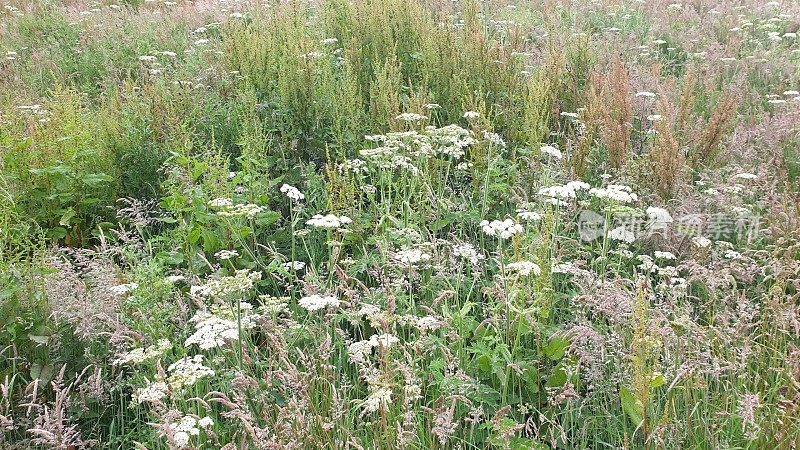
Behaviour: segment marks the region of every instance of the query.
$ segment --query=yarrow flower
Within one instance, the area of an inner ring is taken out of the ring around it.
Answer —
[[[514,262],[506,265],[506,268],[511,271],[515,272],[522,276],[528,276],[532,274],[538,277],[541,273],[541,268],[536,264],[532,262],[528,261],[520,261],[518,262]]]
[[[430,260],[431,259],[431,255],[423,252],[418,249],[411,249],[409,250],[403,250],[399,251],[394,254],[394,259],[399,262],[404,264],[411,265]]]
[[[243,329],[252,329],[255,325],[254,320],[259,316],[252,313],[253,306],[246,302],[240,302],[237,314],[230,305],[226,304],[212,306],[211,311],[199,311],[189,320],[195,323],[195,333],[185,340],[184,345],[188,347],[195,344],[203,350],[224,346],[227,341],[239,340],[239,326]]]
[[[416,122],[426,120],[428,119],[428,117],[420,114],[414,113],[403,113],[395,117],[396,121],[397,120],[408,122]]]
[[[146,387],[137,389],[134,396],[138,404],[147,403],[156,403],[168,395],[169,387],[165,382],[158,381],[149,383]]]
[[[352,220],[348,217],[343,215],[341,216],[337,216],[333,214],[324,215],[318,214],[306,221],[306,224],[317,228],[334,229],[339,228],[345,225],[352,223]]]
[[[468,111],[463,114],[463,117],[468,120],[472,120],[476,119],[481,116],[480,115],[478,112],[472,111]]]
[[[303,193],[302,193],[296,188],[287,184],[283,184],[280,189],[281,192],[285,194],[289,198],[297,202],[302,201],[305,197]]]
[[[122,355],[112,363],[115,365],[130,363],[141,363],[158,357],[162,355],[168,350],[172,348],[172,343],[167,339],[161,339],[156,344],[143,348],[136,348]]]
[[[334,296],[328,296],[312,295],[301,298],[298,302],[298,305],[310,312],[316,311],[330,307],[335,308],[340,305],[340,301]]]
[[[472,265],[477,265],[484,256],[479,254],[473,245],[468,243],[461,243],[453,245],[453,255],[457,257],[463,258],[469,260]]]
[[[192,357],[187,356],[170,365],[167,370],[170,374],[167,381],[173,389],[179,389],[183,387],[193,385],[200,379],[216,375],[213,369],[203,365],[204,355],[196,355]]]
[[[497,236],[504,240],[509,238],[515,234],[523,233],[524,229],[521,225],[515,222],[511,219],[506,219],[502,221],[498,220],[489,221],[487,220],[480,221],[480,225],[484,233],[489,236]]]
[[[692,238],[692,242],[697,246],[700,248],[705,248],[709,247],[712,243],[713,242],[709,239],[705,237],[701,236],[697,236]]]
[[[621,226],[611,230],[609,233],[609,237],[613,240],[625,242],[630,243],[634,242],[636,238],[634,233],[623,226]]]
[[[226,260],[234,258],[239,256],[239,253],[235,250],[220,250],[214,254],[214,257],[218,260]]]
[[[630,203],[638,200],[638,196],[634,193],[631,192],[631,188],[627,186],[611,184],[604,188],[593,188],[588,192],[595,197],[601,199],[606,199],[622,203]]]
[[[551,156],[559,160],[563,159],[563,155],[561,151],[557,148],[553,146],[549,145],[545,145],[541,147],[540,148],[541,153]]]

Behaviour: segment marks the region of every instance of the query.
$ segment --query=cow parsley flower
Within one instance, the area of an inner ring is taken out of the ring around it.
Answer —
[[[172,348],[172,343],[167,339],[161,339],[156,344],[143,348],[137,348],[123,354],[112,363],[115,365],[130,363],[141,363],[158,357],[164,354],[168,350]]]
[[[462,243],[453,245],[453,256],[469,260],[472,265],[477,265],[480,260],[484,258],[483,255],[479,254],[473,245],[468,243]]]
[[[362,415],[373,413],[383,408],[387,408],[391,401],[392,391],[386,387],[380,387],[373,392],[367,399],[363,401],[361,405],[363,409]]]
[[[349,217],[343,215],[341,216],[337,216],[333,214],[324,215],[318,214],[306,221],[306,224],[317,228],[336,229],[353,222]]]
[[[667,251],[654,251],[653,256],[657,259],[671,260],[675,260],[676,256],[672,253]]]
[[[709,239],[705,237],[701,236],[697,236],[692,238],[692,242],[697,246],[700,248],[705,248],[709,247],[712,243],[713,242]]]
[[[203,350],[225,346],[226,341],[239,340],[239,326],[243,329],[252,329],[255,325],[254,320],[257,316],[252,313],[253,306],[246,302],[240,302],[238,315],[229,304],[211,306],[213,311],[199,311],[189,320],[195,323],[195,332],[183,342],[186,347],[196,344]]]
[[[478,112],[472,111],[468,111],[463,114],[463,117],[468,120],[472,120],[476,119],[481,116],[480,115]]]
[[[420,114],[414,113],[403,113],[399,115],[394,119],[406,122],[417,122],[429,119],[428,117]]]
[[[520,261],[518,262],[514,262],[506,265],[506,268],[511,271],[517,273],[522,276],[528,276],[532,274],[538,277],[541,273],[541,268],[536,264],[532,262],[528,261]]]
[[[298,302],[298,305],[310,312],[316,311],[330,307],[335,308],[340,305],[340,301],[334,296],[328,296],[312,295],[301,298]]]
[[[202,428],[207,429],[211,427],[213,427],[214,423],[213,419],[208,416],[206,416],[198,420],[197,424]]]
[[[279,190],[286,195],[290,199],[297,202],[302,201],[305,197],[303,193],[302,193],[296,188],[287,184],[283,184]]]
[[[630,203],[638,200],[638,196],[634,193],[633,194],[628,186],[611,184],[604,188],[593,188],[589,190],[590,195],[600,199],[606,199],[622,203]]]
[[[147,403],[156,403],[168,395],[169,387],[165,382],[151,382],[146,387],[137,389],[134,396],[138,404]]]
[[[522,209],[517,209],[518,214],[521,219],[530,222],[540,221],[542,217],[539,213]]]
[[[214,370],[204,365],[203,364],[204,355],[196,355],[193,357],[185,357],[170,365],[167,370],[170,374],[167,380],[174,390],[187,386],[193,385],[202,378],[210,377],[215,375]]]
[[[214,254],[214,257],[218,260],[228,260],[239,256],[239,255],[238,251],[234,250],[220,250]]]
[[[563,155],[561,151],[557,148],[551,145],[545,145],[540,147],[541,154],[542,153],[551,156],[559,160],[563,159]]]
[[[484,139],[495,145],[505,148],[506,144],[499,134],[487,131],[485,131],[484,134]]]
[[[291,261],[283,264],[282,267],[287,271],[293,271],[291,270],[298,271],[302,270],[306,267],[306,263],[301,261]]]
[[[418,249],[411,249],[409,250],[403,250],[399,251],[394,254],[394,259],[399,262],[404,264],[411,265],[430,260],[432,256]]]
[[[609,233],[609,237],[613,240],[625,242],[630,243],[634,242],[636,238],[634,233],[622,226],[612,229]]]
[[[497,236],[504,240],[509,238],[516,234],[522,233],[525,229],[521,225],[515,222],[511,219],[506,219],[502,221],[498,220],[489,221],[487,220],[480,221],[480,225],[484,233],[489,236]]]

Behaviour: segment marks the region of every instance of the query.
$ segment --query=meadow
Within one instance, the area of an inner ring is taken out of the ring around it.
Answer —
[[[238,450],[255,449],[795,449],[800,447],[800,15],[798,1],[727,0],[4,0],[0,5],[0,449]]]

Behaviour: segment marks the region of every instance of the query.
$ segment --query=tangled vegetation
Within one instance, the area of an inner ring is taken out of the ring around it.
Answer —
[[[611,449],[796,449],[800,437],[800,5],[793,1],[663,0],[194,0],[7,0],[0,12],[0,448],[6,449]]]

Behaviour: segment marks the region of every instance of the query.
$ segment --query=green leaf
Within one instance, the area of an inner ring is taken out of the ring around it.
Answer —
[[[41,384],[46,384],[50,382],[55,374],[55,366],[51,364],[45,364],[35,363],[31,365],[30,374],[32,379],[39,379]]]
[[[45,336],[35,335],[29,334],[28,336],[30,340],[40,345],[47,345],[49,342],[50,338],[49,336]]]
[[[650,383],[650,388],[654,389],[663,386],[665,383],[665,378],[662,373],[655,372],[657,373],[653,373]]]
[[[62,239],[67,236],[68,230],[62,227],[55,227],[47,230],[46,234],[48,238],[58,240],[58,239]]]
[[[548,379],[545,385],[547,387],[561,387],[566,383],[567,379],[567,375],[565,371],[561,367],[557,367]]]
[[[76,211],[71,207],[70,207],[63,213],[60,219],[59,224],[65,227],[69,227],[70,225],[70,220],[76,215]]]
[[[568,339],[564,337],[554,337],[548,344],[544,349],[545,355],[552,360],[558,360],[564,357],[566,350],[570,343]]]
[[[644,413],[644,404],[638,399],[635,396],[627,387],[620,387],[620,396],[622,407],[625,412],[634,424],[637,426],[643,421]]]

